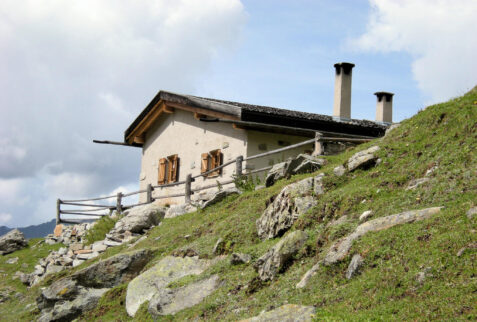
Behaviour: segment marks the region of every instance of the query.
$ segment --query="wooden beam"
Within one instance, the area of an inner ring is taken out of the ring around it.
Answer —
[[[174,108],[170,106],[166,105],[164,105],[164,112],[170,114],[174,113]]]
[[[134,137],[136,137],[141,136],[164,111],[164,103],[162,100],[155,105],[152,109],[141,121],[138,125],[129,135],[127,139],[128,143],[130,143],[134,142]]]
[[[205,118],[206,116],[206,115],[195,112],[194,114],[194,118],[198,120],[198,119]]]
[[[206,109],[197,107],[194,107],[178,103],[167,101],[165,101],[166,106],[168,106],[183,110],[208,116],[216,118],[220,118],[232,120],[240,120],[240,118],[236,116],[234,116],[219,112]]]
[[[239,125],[235,123],[232,124],[233,129],[242,130],[247,129],[243,126]]]
[[[144,144],[145,142],[145,135],[143,132],[143,134],[136,136],[133,137],[133,142],[139,144]]]

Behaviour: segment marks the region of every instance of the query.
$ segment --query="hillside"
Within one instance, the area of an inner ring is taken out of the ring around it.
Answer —
[[[43,288],[56,280],[113,255],[143,248],[153,250],[153,258],[143,270],[150,268],[159,260],[171,254],[194,252],[204,259],[218,258],[212,253],[218,238],[224,239],[222,252],[229,257],[232,252],[251,254],[253,264],[273,246],[295,231],[302,230],[308,236],[303,246],[272,281],[260,281],[252,264],[231,265],[228,259],[216,260],[200,275],[183,277],[169,284],[168,288],[175,289],[217,274],[221,281],[220,287],[201,303],[172,315],[162,316],[164,321],[203,320],[219,320],[234,321],[252,317],[288,303],[316,307],[316,320],[477,320],[476,242],[477,233],[476,216],[466,215],[470,208],[477,205],[477,87],[465,95],[448,102],[428,107],[393,130],[385,137],[359,146],[340,155],[327,157],[327,164],[316,173],[299,175],[278,182],[271,187],[255,191],[247,191],[203,210],[169,219],[147,232],[147,237],[130,248],[125,244],[111,248],[98,257],[70,270],[61,272],[27,291],[26,287],[12,277],[16,271],[32,272],[38,259],[60,245],[31,247],[0,258],[0,268],[4,277],[0,282],[0,288],[15,294],[0,304],[0,315],[6,320],[33,320],[39,318],[39,312],[33,304]],[[255,222],[263,213],[269,200],[289,184],[323,172],[324,193],[315,197],[316,205],[299,218],[284,236],[262,241],[258,236]],[[370,209],[372,219],[429,207],[445,207],[430,218],[366,234],[352,244],[349,254],[361,254],[363,261],[358,273],[351,280],[345,277],[352,255],[335,264],[320,266],[304,288],[295,288],[305,273],[328,254],[332,245],[355,230],[361,224],[359,216]],[[95,308],[82,315],[79,321],[153,321],[145,302],[132,320],[125,311],[125,300],[128,284],[124,283],[106,292]],[[382,161],[375,166],[336,176],[332,169],[344,164],[354,153],[373,146],[381,147],[376,153]],[[412,190],[408,186],[420,178],[428,178]],[[19,256],[17,264],[6,264],[7,259]]]
[[[52,219],[51,221],[47,222],[37,225],[32,225],[24,227],[22,227],[16,228],[19,230],[24,234],[25,238],[29,239],[32,238],[39,238],[44,237],[52,232],[56,224],[56,220]],[[13,229],[5,226],[0,226],[0,236],[1,236]]]

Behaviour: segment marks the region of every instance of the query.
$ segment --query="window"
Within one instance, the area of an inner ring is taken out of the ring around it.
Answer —
[[[178,171],[179,159],[177,154],[176,154],[166,157],[168,158],[162,158],[159,160],[158,177],[158,185],[175,182],[178,180]]]
[[[222,154],[220,149],[216,149],[218,150],[214,150],[207,153],[202,153],[201,158],[201,173],[203,173],[222,165]],[[221,174],[221,169],[212,172],[206,175],[208,177],[213,177],[217,176]]]

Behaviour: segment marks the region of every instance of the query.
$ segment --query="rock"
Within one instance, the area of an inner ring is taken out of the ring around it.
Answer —
[[[291,159],[288,160],[274,165],[272,167],[267,174],[265,181],[265,186],[268,187],[272,186],[275,182],[283,178],[287,178],[292,174],[289,172],[289,168],[291,161]]]
[[[425,175],[426,177],[431,175],[433,173],[439,168],[438,165],[435,165],[431,167],[431,168],[426,171]]]
[[[240,192],[237,188],[233,187],[234,188],[230,188],[222,190],[221,190],[215,193],[212,198],[206,201],[201,205],[201,209],[203,209],[214,204],[219,202],[226,198],[227,196],[235,194],[240,194]]]
[[[151,250],[142,249],[132,252],[124,253],[113,256],[105,260],[98,262],[75,273],[70,277],[75,280],[81,285],[85,287],[102,288],[109,288],[129,281],[136,276],[151,259],[153,254]]]
[[[39,265],[35,265],[35,271],[32,273],[35,275],[43,275],[45,271],[45,268],[43,266]]]
[[[255,186],[254,190],[256,191],[261,190],[265,188],[265,185],[258,185],[256,186]]]
[[[82,253],[78,254],[76,258],[82,260],[88,260],[96,257],[100,255],[99,254],[98,252],[91,252],[87,253]]]
[[[399,123],[395,123],[393,124],[389,127],[387,128],[385,132],[385,136],[384,137],[388,136],[390,132],[397,128],[402,124]]]
[[[45,275],[56,273],[57,273],[65,269],[65,267],[60,265],[48,265],[46,269]]]
[[[10,258],[5,262],[8,264],[15,264],[17,263],[19,258],[17,257],[12,257],[14,258]]]
[[[134,207],[130,209],[125,212],[125,216],[118,221],[115,225],[110,234],[114,235],[118,233],[123,233],[127,231],[134,233],[141,233],[145,229],[147,229],[154,225],[157,225],[164,217],[166,209],[153,203],[145,205]]]
[[[260,218],[256,222],[258,236],[263,240],[272,238],[281,235],[289,229],[296,220],[301,215],[316,204],[316,202],[310,195],[313,190],[314,178],[308,178],[289,185],[283,188],[282,190],[267,207]]]
[[[350,172],[355,170],[359,168],[366,168],[370,166],[374,165],[378,157],[374,154],[381,148],[378,146],[374,146],[365,150],[355,153],[347,162],[347,168]]]
[[[81,243],[73,243],[69,245],[69,250],[73,251],[74,252],[79,251],[77,250],[82,250],[83,248],[83,244]]]
[[[8,301],[10,298],[10,291],[8,290],[2,290],[4,291],[0,291],[0,303],[2,303]]]
[[[179,257],[192,257],[199,256],[199,255],[194,249],[190,248],[184,248],[186,249],[182,249],[176,250],[172,252],[172,256]]]
[[[233,265],[245,264],[250,262],[251,260],[251,256],[248,254],[236,253],[232,253],[230,260],[230,264]]]
[[[326,160],[318,158],[305,154],[299,154],[295,159],[289,158],[287,161],[276,164],[269,171],[265,180],[265,186],[268,187],[273,185],[277,181],[284,178],[288,178],[292,175],[302,173],[306,173],[315,171],[321,168],[326,162]]]
[[[89,254],[93,252],[92,250],[88,249],[79,249],[81,250],[74,251],[75,256],[76,255],[81,254]]]
[[[45,308],[47,309],[42,310],[42,314],[38,320],[39,322],[60,321],[70,321],[81,315],[82,313],[95,308],[98,302],[101,297],[108,289],[81,289],[76,297],[70,301],[60,301],[55,303],[53,307]]]
[[[300,281],[296,286],[297,289],[303,288],[307,285],[309,281],[316,273],[320,266],[321,262],[321,261],[313,265],[311,269],[306,272]]]
[[[321,173],[314,177],[314,181],[313,186],[314,195],[317,196],[324,194],[324,186],[322,181],[325,176],[325,174],[323,173]]]
[[[22,232],[21,232],[17,229],[13,229],[6,234],[0,237],[0,255],[3,255],[11,253],[17,250],[19,250],[27,246],[28,244]]]
[[[338,226],[343,224],[349,220],[347,219],[349,219],[347,215],[343,215],[337,219],[333,220],[326,225],[326,229],[327,228]]]
[[[472,220],[477,213],[477,207],[471,207],[467,212],[466,214],[469,220]]]
[[[224,253],[225,247],[225,241],[221,238],[219,238],[216,243],[213,249],[213,254],[216,255],[220,255]]]
[[[243,320],[240,322],[271,322],[275,321],[292,322],[311,322],[313,318],[316,309],[312,306],[304,306],[292,304],[287,304],[280,307],[270,311],[262,313],[258,316]]]
[[[407,190],[413,190],[417,188],[419,186],[429,181],[431,179],[427,178],[418,178],[420,179],[415,179],[410,181],[406,189]]]
[[[58,255],[65,255],[67,253],[68,249],[65,247],[61,247],[58,251]]]
[[[191,213],[197,211],[197,207],[194,206],[190,204],[182,204],[180,205],[171,205],[167,210],[165,213],[165,217],[163,218],[173,218],[184,214]]]
[[[31,274],[26,274],[22,272],[17,271],[15,274],[15,276],[18,276],[21,282],[25,285],[30,285],[33,279],[33,275]]]
[[[54,235],[55,237],[59,237],[62,236],[63,230],[63,225],[61,224],[59,224],[55,226],[54,231]]]
[[[346,171],[346,169],[343,165],[339,165],[341,166],[336,167],[333,169],[333,173],[337,176],[340,177],[344,175]]]
[[[369,217],[373,215],[373,212],[370,210],[364,212],[360,215],[359,220],[360,221],[364,221],[368,219]]]
[[[369,232],[387,229],[399,224],[410,223],[427,219],[436,214],[439,213],[442,207],[434,207],[418,210],[414,210],[374,219],[358,226],[353,233],[341,239],[330,247],[330,248],[324,259],[324,264],[330,265],[342,260],[346,257],[351,246],[354,241]]]
[[[69,278],[64,278],[54,282],[48,287],[43,290],[40,295],[36,300],[38,308],[42,310],[46,308],[54,306],[55,302],[60,301],[65,301],[72,300],[78,295],[80,291],[80,287],[77,282]]]
[[[262,281],[273,280],[275,277],[301,248],[306,240],[308,235],[302,231],[294,231],[283,238],[265,254],[258,259],[254,265],[255,270],[259,273],[259,277]]]
[[[74,259],[72,263],[72,267],[75,267],[81,265],[84,261],[85,263],[85,260],[79,259]]]
[[[475,243],[471,243],[462,248],[458,251],[456,255],[457,257],[461,257],[467,249],[477,249],[477,242]]]
[[[109,240],[105,240],[104,243],[104,245],[110,247],[119,246],[123,243]]]
[[[141,304],[149,300],[160,290],[166,287],[171,282],[188,275],[197,275],[203,272],[210,264],[210,262],[206,260],[201,260],[196,257],[180,257],[166,256],[158,262],[158,263],[135,278],[128,284],[126,298],[126,310],[130,316],[134,316]]]
[[[100,253],[106,251],[106,250],[108,247],[109,246],[105,245],[104,241],[98,241],[100,242],[95,242],[92,246],[92,251],[94,252],[98,252]]]
[[[310,173],[316,171],[322,167],[327,162],[325,161],[327,160],[314,157],[307,154],[299,154],[293,161],[290,165],[291,170],[291,174],[295,174]],[[294,165],[297,164],[296,166]]]
[[[161,289],[151,298],[148,310],[155,317],[162,315],[173,315],[182,310],[198,304],[206,297],[216,290],[219,286],[219,279],[218,275],[214,275],[206,279],[175,289]]]
[[[355,254],[352,258],[352,259],[349,265],[346,273],[346,277],[347,279],[351,279],[354,275],[356,275],[360,267],[363,263],[364,261],[360,254]]]

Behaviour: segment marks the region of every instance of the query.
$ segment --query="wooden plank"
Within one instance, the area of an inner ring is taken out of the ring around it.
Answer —
[[[236,116],[234,116],[219,112],[206,109],[198,107],[194,107],[178,103],[167,101],[165,101],[166,106],[168,106],[183,110],[208,116],[216,118],[220,118],[232,120],[240,120],[240,118]]]
[[[73,202],[63,201],[61,203],[63,204],[77,206],[94,207],[108,208],[112,208],[112,209],[116,208],[115,206],[105,205],[89,204],[77,203]]]
[[[139,144],[144,144],[145,142],[145,135],[143,132],[143,134],[136,136],[133,137],[133,142]]]
[[[163,112],[164,110],[164,103],[161,99],[141,121],[136,127],[129,135],[126,140],[130,143],[132,143],[134,137],[142,135]]]
[[[100,216],[98,217],[105,216],[109,216],[109,214],[99,214],[83,213],[78,212],[64,211],[63,210],[59,213],[64,214],[78,215],[89,216]]]

